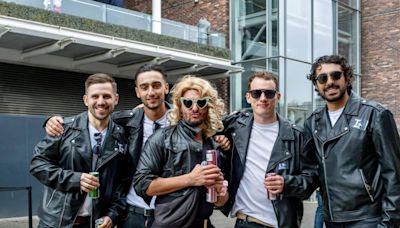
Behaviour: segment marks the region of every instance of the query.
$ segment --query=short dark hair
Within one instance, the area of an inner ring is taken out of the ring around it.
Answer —
[[[158,72],[162,75],[164,80],[167,81],[167,77],[165,69],[162,65],[158,64],[144,64],[137,70],[134,76],[134,82],[136,87],[137,78],[140,74],[145,72],[154,71]]]
[[[252,81],[256,78],[260,78],[266,80],[272,80],[275,84],[276,88],[274,89],[277,91],[279,91],[279,85],[278,80],[274,73],[268,72],[257,72],[255,73],[249,77],[248,82],[248,90],[251,90],[251,85]]]
[[[338,55],[326,55],[320,57],[316,59],[312,65],[310,72],[311,73],[307,75],[307,79],[311,80],[315,86],[317,76],[316,72],[321,65],[324,64],[336,64],[341,66],[344,75],[347,82],[348,90],[347,88],[348,93],[350,93],[352,88],[352,83],[354,79],[353,70],[352,66],[350,66],[346,58],[342,56]]]
[[[114,79],[114,78],[107,74],[103,73],[98,73],[91,75],[86,79],[85,84],[85,92],[86,94],[88,89],[91,85],[95,84],[104,83],[111,83],[112,85],[113,91],[116,95],[117,91],[117,84]]]

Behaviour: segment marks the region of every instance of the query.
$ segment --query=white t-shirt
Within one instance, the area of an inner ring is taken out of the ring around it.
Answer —
[[[339,109],[334,111],[328,111],[329,116],[330,118],[332,128],[333,127],[339,118],[342,113],[344,109],[344,107],[343,107]]]
[[[253,125],[248,148],[244,172],[236,196],[235,202],[230,215],[233,217],[239,212],[258,219],[275,227],[277,227],[277,220],[272,203],[267,197],[267,191],[264,186],[264,181],[268,164],[269,163],[273,147],[279,132],[279,122],[277,121],[270,124],[258,124],[254,122]]]

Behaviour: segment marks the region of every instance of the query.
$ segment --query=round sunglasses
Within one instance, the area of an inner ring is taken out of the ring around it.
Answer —
[[[193,107],[194,103],[196,104],[198,108],[202,109],[206,107],[207,106],[210,99],[210,97],[205,97],[197,99],[194,99],[181,97],[180,100],[183,105],[188,109],[191,109]]]
[[[343,73],[342,71],[334,71],[327,73],[323,73],[319,74],[316,78],[316,82],[317,81],[321,84],[325,84],[328,80],[328,75],[330,76],[332,80],[336,81],[340,79],[342,77]]]

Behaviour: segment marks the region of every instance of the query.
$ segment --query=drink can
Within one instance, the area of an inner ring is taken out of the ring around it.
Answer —
[[[267,192],[267,198],[272,201],[273,200],[277,200],[277,194],[275,194],[271,193],[268,189]],[[267,173],[266,176],[274,176],[277,174],[273,173]]]
[[[96,199],[100,197],[100,192],[99,188],[96,188],[89,192],[89,197],[93,198],[91,199]],[[89,174],[94,176],[98,178],[99,178],[99,172],[90,172]]]
[[[216,150],[212,149],[214,150],[207,150],[206,153],[206,160],[208,165],[213,164],[213,165],[217,165],[217,154]],[[215,188],[211,187],[210,186],[207,190],[206,199],[207,202],[211,203],[215,203],[217,200],[217,192]]]
[[[99,228],[104,222],[104,219],[102,218],[98,218],[100,219],[96,219],[95,222],[95,228]]]

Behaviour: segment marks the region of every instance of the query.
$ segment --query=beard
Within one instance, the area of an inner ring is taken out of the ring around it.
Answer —
[[[341,100],[345,95],[347,91],[348,86],[341,87],[337,85],[333,84],[329,85],[322,91],[324,92],[317,91],[319,96],[323,99],[327,101],[328,102],[335,102]],[[337,96],[333,97],[329,97],[325,95],[325,92],[332,88],[337,89],[339,89],[339,94]]]

